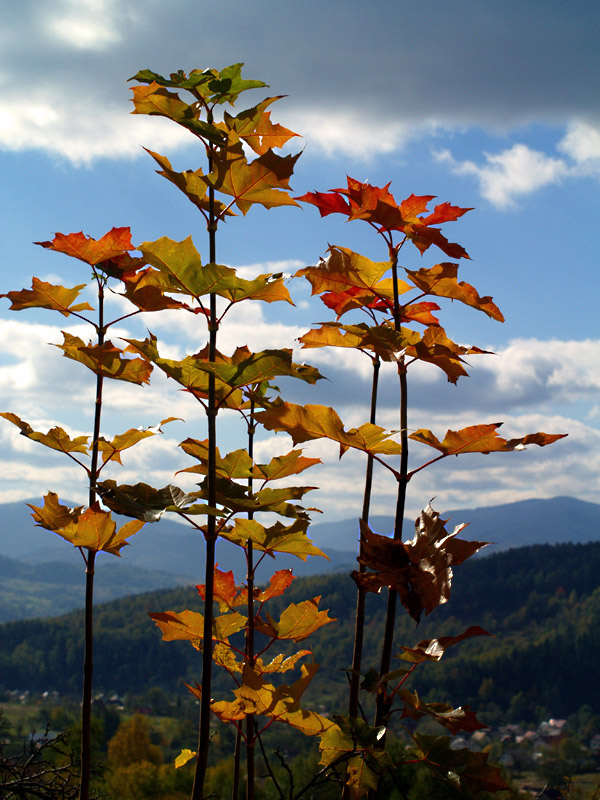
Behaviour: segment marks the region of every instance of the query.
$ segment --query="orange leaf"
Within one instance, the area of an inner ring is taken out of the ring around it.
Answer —
[[[258,154],[262,155],[272,148],[279,148],[292,138],[299,135],[279,124],[272,124],[270,117],[270,112],[265,109],[274,102],[283,98],[279,96],[265,99],[255,107],[243,111],[234,117],[225,110],[224,117],[224,124],[229,130],[234,131]]]
[[[131,240],[130,228],[114,228],[98,240],[85,236],[83,232],[68,234],[57,233],[51,242],[38,242],[34,243],[44,247],[76,258],[94,266],[108,259],[114,258],[134,249]]]
[[[258,618],[256,624],[256,630],[270,637],[280,639],[290,639],[297,641],[305,639],[322,626],[336,621],[328,616],[328,611],[319,611],[318,606],[320,599],[319,595],[311,600],[304,601],[298,604],[292,604],[283,611],[278,622],[269,617],[266,622]]]
[[[138,358],[126,359],[122,357],[124,351],[114,346],[110,340],[101,345],[87,345],[79,338],[63,331],[64,343],[56,346],[63,351],[64,356],[80,362],[96,374],[101,372],[104,376],[119,380],[140,384],[149,383],[149,377],[153,368],[147,361]]]
[[[466,282],[457,282],[457,275],[458,265],[450,262],[445,262],[428,269],[423,268],[417,271],[406,270],[406,274],[413,283],[424,292],[435,296],[446,297],[460,301],[478,310],[482,311],[490,317],[503,323],[504,318],[498,307],[494,304],[490,296],[480,297],[475,288]]]
[[[279,522],[267,528],[255,520],[249,520],[240,517],[236,519],[233,529],[229,531],[222,531],[220,535],[224,538],[242,547],[247,546],[248,541],[252,541],[255,548],[271,555],[276,552],[292,555],[306,561],[308,556],[321,556],[327,559],[327,556],[311,542],[306,533],[310,519],[297,519],[290,525],[286,526]]]
[[[50,448],[56,450],[66,453],[71,453],[75,452],[84,453],[88,453],[88,436],[82,436],[71,439],[67,433],[60,427],[56,427],[51,429],[45,434],[33,430],[29,423],[21,419],[15,414],[8,412],[3,412],[0,416],[11,422],[15,425],[20,428],[21,434]]]
[[[272,598],[282,595],[290,585],[294,579],[291,568],[278,571],[271,576],[268,587],[260,592],[257,599],[259,602],[263,603]]]
[[[218,569],[218,565],[215,565],[214,576],[214,599],[218,604],[221,611],[224,612],[231,609],[237,594],[237,589],[234,578],[233,571],[224,572]],[[205,600],[205,585],[197,585],[196,587],[201,598]]]
[[[74,300],[78,297],[85,284],[78,285],[70,289],[44,282],[33,276],[31,290],[12,291],[5,294],[0,294],[0,297],[7,297],[12,303],[10,310],[20,310],[33,307],[40,307],[58,311],[67,318],[71,313],[86,310],[93,310],[92,306],[85,302],[73,305]]]
[[[56,496],[51,493],[44,498],[44,508],[40,508],[30,505],[34,512],[33,517],[38,525],[51,530],[77,547],[81,547],[96,551],[103,551],[119,556],[121,548],[128,544],[127,538],[135,534],[146,524],[140,521],[132,521],[124,525],[117,531],[116,524],[109,512],[102,511],[98,502],[81,513],[78,513],[58,504]]]
[[[298,206],[288,193],[289,183],[296,162],[300,154],[281,156],[276,155],[272,150],[268,150],[252,162],[247,162],[241,144],[229,148],[215,156],[215,171],[205,178],[217,190],[232,197],[239,210],[245,215],[252,204],[258,203],[268,208],[286,205]]]
[[[503,423],[492,423],[472,426],[457,431],[447,430],[444,440],[440,442],[431,431],[423,429],[418,430],[409,436],[409,438],[434,448],[445,455],[457,455],[461,453],[475,453],[506,452],[516,450],[523,450],[527,444],[535,444],[539,446],[545,446],[567,436],[567,434],[548,434],[541,432],[526,435],[525,437],[508,440],[504,439],[497,434],[496,430]]]
[[[390,438],[393,434],[376,425],[366,423],[357,428],[346,430],[336,411],[330,407],[314,405],[301,406],[291,403],[280,403],[267,410],[257,412],[255,416],[267,430],[285,431],[290,435],[295,444],[314,439],[325,438],[340,443],[340,456],[344,454],[350,447],[371,454],[393,455],[401,453],[401,445]]]

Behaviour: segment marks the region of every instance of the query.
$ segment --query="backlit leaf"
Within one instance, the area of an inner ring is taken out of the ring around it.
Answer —
[[[134,108],[133,114],[143,114],[163,116],[176,122],[201,138],[219,145],[224,142],[224,136],[217,126],[204,121],[199,118],[199,112],[196,105],[189,105],[181,100],[177,93],[169,91],[153,81],[153,84],[132,87]]]
[[[492,423],[472,426],[456,431],[448,430],[442,442],[430,431],[425,429],[420,429],[409,436],[409,438],[434,448],[445,455],[457,455],[461,453],[474,453],[507,452],[515,450],[522,450],[527,444],[535,444],[539,446],[545,446],[567,436],[567,434],[548,434],[541,432],[530,434],[520,438],[505,440],[497,434],[497,430],[503,423]]]
[[[85,284],[78,285],[70,289],[58,285],[54,285],[40,280],[36,277],[32,277],[32,290],[11,291],[5,294],[0,294],[0,297],[7,297],[12,303],[10,310],[21,310],[27,308],[40,307],[58,311],[67,318],[71,313],[94,309],[89,303],[84,302],[73,305],[74,301],[79,295]]]
[[[245,110],[234,117],[225,110],[224,117],[224,123],[228,129],[236,132],[238,136],[246,142],[257,154],[262,155],[270,149],[281,147],[292,138],[299,135],[279,124],[271,123],[270,112],[265,110],[273,103],[282,97],[272,97],[264,100],[255,107]]]
[[[103,463],[113,460],[121,464],[120,453],[124,450],[130,448],[146,438],[162,433],[161,426],[177,419],[172,417],[163,420],[156,426],[145,428],[129,429],[123,433],[116,435],[110,442],[101,436],[98,441],[98,450],[102,455]]]
[[[174,761],[174,765],[176,769],[182,767],[198,754],[194,751],[189,750],[191,749],[183,749]]]
[[[300,641],[306,638],[321,627],[336,620],[328,617],[328,612],[319,610],[318,606],[321,596],[296,604],[291,604],[282,613],[277,623],[267,615],[267,621],[258,618],[255,626],[257,631],[273,638],[280,639],[291,639],[295,641]]]
[[[424,268],[417,271],[406,270],[407,277],[420,289],[427,294],[459,300],[467,305],[483,312],[490,317],[503,323],[504,318],[498,307],[494,304],[490,296],[480,297],[475,288],[466,282],[457,282],[457,276],[458,264],[444,262],[428,269]]]
[[[44,247],[76,258],[94,266],[108,259],[112,259],[134,249],[131,240],[130,228],[114,228],[98,240],[85,236],[83,232],[67,234],[57,233],[52,241],[34,243]]]
[[[149,612],[149,615],[160,629],[165,641],[187,640],[197,649],[201,649],[204,636],[204,618],[202,614],[188,610],[180,612]],[[247,618],[235,612],[215,617],[213,621],[213,631],[212,638],[224,642],[230,636],[239,631],[244,627]]]
[[[66,453],[74,453],[72,452],[84,453],[88,453],[88,436],[80,436],[73,439],[60,427],[55,427],[51,429],[45,434],[34,430],[29,423],[21,419],[15,414],[8,412],[2,412],[0,416],[12,423],[20,429],[22,435],[34,441],[37,441],[49,448]]]
[[[214,600],[219,604],[219,609],[223,612],[231,610],[238,591],[235,582],[233,571],[224,572],[215,565],[213,582],[214,580],[213,592]],[[205,601],[205,585],[197,585],[196,587],[201,598]]]
[[[326,554],[316,547],[307,536],[308,519],[297,519],[290,525],[283,525],[280,521],[268,528],[256,521],[237,517],[232,531],[222,531],[221,536],[232,542],[241,546],[246,546],[248,541],[252,541],[255,548],[270,554],[277,552],[292,555],[306,561],[308,556],[321,556],[327,558]]]
[[[164,177],[180,189],[196,207],[208,212],[210,208],[210,203],[208,195],[208,187],[202,169],[179,172],[174,171],[169,160],[164,156],[144,148],[161,168],[157,173]],[[216,198],[213,201],[213,211],[217,217],[235,216],[235,213]]]
[[[281,596],[288,588],[294,579],[291,568],[278,571],[271,576],[268,586],[260,592],[257,598],[258,602],[263,603],[274,597]]]
[[[301,406],[291,403],[281,402],[268,409],[256,413],[256,418],[267,430],[284,431],[290,435],[295,445],[313,439],[326,438],[339,443],[341,457],[350,447],[370,454],[394,455],[401,453],[401,445],[392,439],[393,434],[376,425],[366,423],[357,428],[346,430],[336,411],[330,407],[314,405]]]
[[[222,155],[216,154],[214,171],[205,178],[217,191],[232,197],[239,210],[245,215],[253,203],[258,203],[266,208],[288,205],[298,206],[289,193],[289,179],[292,175],[295,164],[300,154],[279,156],[270,149],[248,164],[241,144],[237,147],[229,147]]]
[[[72,513],[65,507],[59,507],[55,497],[52,493],[44,498],[45,502],[43,509],[30,505],[34,512],[33,517],[37,524],[54,532],[77,547],[81,547],[96,551],[103,551],[119,556],[121,548],[128,544],[127,539],[139,531],[145,523],[137,521],[127,523],[117,530],[116,525],[109,512],[102,511],[97,503],[80,513]],[[68,517],[66,524],[60,524],[65,522]]]
[[[64,339],[63,345],[54,345],[63,351],[64,356],[79,362],[95,373],[101,373],[105,376],[115,379],[138,384],[149,383],[149,377],[152,371],[152,365],[146,361],[138,358],[128,359],[123,357],[124,351],[114,346],[111,341],[107,341],[101,345],[87,345],[78,337],[62,331]]]
[[[302,450],[293,450],[284,455],[273,457],[269,464],[258,464],[254,465],[252,473],[253,477],[267,481],[276,480],[296,474],[300,473],[306,469],[321,462],[321,459],[306,457],[302,455]]]
[[[322,258],[318,265],[304,268],[295,273],[297,277],[303,276],[311,283],[313,295],[334,292],[340,299],[336,307],[338,316],[348,310],[370,304],[375,301],[382,300],[389,303],[393,302],[394,294],[392,278],[382,278],[391,268],[391,262],[375,262],[347,248],[330,246],[326,260]],[[401,295],[410,289],[410,285],[400,280],[398,284],[398,290]]]
[[[36,525],[54,532],[67,526],[76,523],[83,511],[83,506],[72,508],[60,504],[57,493],[50,492],[44,496],[44,503],[43,507],[38,507],[28,504],[33,511],[33,517]]]

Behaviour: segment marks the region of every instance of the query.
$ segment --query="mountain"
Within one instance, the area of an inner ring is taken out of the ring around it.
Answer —
[[[530,499],[507,504],[471,509],[447,510],[434,506],[448,522],[448,529],[463,522],[470,523],[464,537],[493,543],[482,552],[487,555],[511,548],[534,544],[581,543],[600,541],[600,505],[569,497],[558,497],[549,499]],[[358,524],[356,519],[348,519],[338,522],[318,523],[311,526],[310,533],[312,539],[321,549],[353,550],[358,539]],[[374,531],[387,535],[393,531],[393,516],[372,516],[369,524]],[[403,528],[405,540],[414,536],[414,520],[405,519]]]
[[[20,503],[0,504],[0,621],[58,614],[83,605],[83,565],[79,552],[59,537],[34,525],[28,505]],[[99,553],[96,583],[96,600],[100,602],[140,591],[203,582],[204,549],[202,536],[169,519],[163,519],[157,523],[149,524],[131,540],[131,546],[124,548],[122,558]],[[442,512],[444,519],[450,518],[449,526],[470,521],[466,537],[495,543],[482,552],[488,554],[528,544],[570,542],[580,543],[600,540],[600,505],[566,497],[542,500],[528,500],[498,506]],[[358,527],[356,518],[338,522],[318,523],[311,526],[309,534],[316,545],[326,552],[330,560],[312,556],[305,562],[290,556],[279,556],[276,561],[266,557],[258,572],[258,579],[265,581],[274,569],[293,569],[295,576],[305,576],[342,571],[349,572],[355,567]],[[217,559],[222,569],[232,569],[238,581],[243,580],[245,572],[244,554],[240,549],[221,541],[217,549]],[[370,527],[381,533],[389,534],[393,526],[392,517],[373,516]],[[414,522],[406,520],[404,530],[406,539],[413,536]],[[41,500],[31,500],[33,504],[41,505]]]
[[[506,711],[518,695],[519,719],[533,719],[540,715],[566,717],[584,705],[600,708],[600,683],[597,679],[597,666],[600,660],[600,641],[597,632],[600,622],[600,543],[543,545],[512,549],[481,559],[473,559],[456,568],[450,601],[425,618],[417,628],[401,608],[396,626],[394,655],[402,645],[413,646],[424,638],[459,635],[470,625],[482,625],[493,637],[477,637],[451,649],[441,662],[422,665],[409,685],[425,698],[471,705],[481,710],[488,703]],[[187,642],[163,642],[156,626],[148,619],[147,611],[203,610],[197,594],[190,586],[127,597],[96,607],[94,677],[96,691],[143,694],[154,685],[173,693],[184,691],[182,681],[193,683],[202,669],[200,654]],[[80,693],[83,612],[79,611],[58,618],[11,622],[0,625],[0,689]],[[310,648],[321,667],[310,688],[310,706],[342,711],[347,685],[344,671],[351,662],[355,600],[355,585],[346,575],[334,574],[296,579],[283,597],[270,601],[269,612],[276,619],[286,604],[322,595],[320,606],[336,619],[301,644]],[[375,663],[382,636],[386,596],[368,594],[364,669]],[[215,696],[227,697],[232,685],[227,673],[215,671]],[[394,659],[395,668],[403,664]]]
[[[0,622],[39,616],[57,615],[84,605],[84,576],[83,561],[78,550],[58,536],[34,525],[29,507],[24,503],[0,504]],[[203,582],[204,569],[204,544],[202,535],[168,519],[147,526],[131,540],[131,545],[123,549],[121,558],[102,553],[98,554],[95,584],[96,603],[138,592]],[[354,568],[355,557],[354,553],[331,550],[328,554],[329,560],[319,557],[311,557],[305,562],[291,556],[279,556],[276,569],[293,569],[295,575],[310,575],[342,570],[348,572]],[[245,576],[245,558],[242,550],[222,540],[217,546],[217,557],[223,569],[232,569],[239,581]],[[256,574],[265,581],[275,562],[267,557]],[[42,500],[31,500],[32,505],[42,505]],[[127,520],[115,516],[120,525]]]

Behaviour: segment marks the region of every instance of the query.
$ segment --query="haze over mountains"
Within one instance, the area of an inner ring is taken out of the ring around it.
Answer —
[[[60,614],[83,605],[84,587],[82,559],[78,551],[59,537],[34,525],[27,505],[21,502],[0,505],[0,621]],[[542,500],[529,500],[491,507],[443,512],[449,530],[464,521],[470,524],[463,537],[494,543],[483,553],[496,553],[510,548],[533,544],[582,543],[600,540],[600,505],[566,497]],[[203,542],[201,536],[168,519],[163,519],[159,523],[147,525],[123,551],[123,558],[99,554],[96,582],[96,601],[100,602],[143,591],[203,582]],[[276,562],[267,557],[258,574],[259,580],[265,580],[274,569],[293,568],[295,575],[310,575],[352,570],[355,566],[358,536],[357,519],[312,524],[309,534],[314,543],[328,555],[330,560],[312,556],[306,563],[290,556],[279,556]],[[222,569],[233,569],[239,582],[244,579],[244,560],[242,550],[220,541],[217,556]],[[371,519],[372,530],[389,535],[393,527],[393,517],[375,516]],[[404,540],[414,536],[414,520],[405,520]]]

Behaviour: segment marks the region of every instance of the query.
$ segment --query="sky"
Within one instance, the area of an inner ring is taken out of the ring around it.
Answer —
[[[273,119],[301,134],[294,147],[303,151],[292,180],[294,195],[343,186],[347,175],[377,185],[390,184],[398,202],[414,192],[475,209],[443,230],[466,248],[473,260],[462,262],[458,276],[495,300],[507,319],[503,325],[470,308],[445,304],[441,319],[452,339],[496,353],[472,358],[470,375],[454,387],[433,366],[411,369],[409,428],[429,427],[441,439],[447,429],[500,420],[506,439],[540,430],[569,436],[548,448],[528,447],[524,452],[448,459],[421,473],[409,484],[408,513],[416,515],[432,497],[438,511],[565,495],[600,503],[600,373],[598,224],[600,177],[600,15],[595,1],[497,0],[493,2],[424,0],[417,7],[402,0],[302,2],[279,1],[145,0],[25,0],[0,5],[0,293],[31,286],[31,276],[70,286],[88,281],[85,265],[32,244],[78,230],[97,239],[114,226],[130,226],[134,243],[192,235],[201,254],[208,248],[202,220],[184,197],[158,175],[142,146],[167,156],[178,170],[199,168],[203,157],[192,136],[167,120],[131,114],[128,78],[145,67],[163,74],[245,62],[244,76],[265,81],[270,87],[241,97],[240,109],[267,96],[287,96],[273,107]],[[82,323],[43,311],[10,312],[8,300],[0,299],[0,405],[44,432],[58,423],[73,435],[90,434],[94,376],[48,344],[62,341],[59,330],[90,337]],[[316,365],[328,379],[313,387],[289,388],[291,400],[335,406],[348,428],[368,420],[370,361],[360,354],[315,350],[301,352],[294,342],[311,324],[331,319],[330,311],[310,297],[309,286],[299,278],[288,283],[295,305],[252,303],[229,317],[218,345],[227,354],[242,343],[256,349],[296,346],[295,358]],[[318,261],[330,244],[351,248],[377,261],[387,254],[368,226],[306,208],[256,209],[227,223],[219,232],[217,260],[248,276],[267,271],[292,272]],[[154,424],[171,415],[183,418],[126,455],[108,476],[123,483],[178,484],[192,489],[189,476],[172,476],[192,463],[176,445],[186,437],[206,437],[204,413],[194,401],[156,374],[149,389],[115,382],[106,391],[105,435]],[[84,475],[68,460],[19,435],[17,427],[0,420],[0,502],[13,502],[55,491],[63,498],[85,503]],[[307,446],[306,454],[322,458],[323,465],[302,476],[302,482],[321,487],[306,498],[324,512],[314,521],[334,521],[360,513],[364,457],[349,453],[339,462],[336,446],[320,440]],[[158,336],[165,356],[180,358],[203,347],[204,331],[189,316],[167,311],[118,325],[110,335],[143,338],[147,327]],[[395,377],[384,373],[378,423],[392,430],[399,428]],[[393,514],[395,484],[379,471],[375,478],[372,513]],[[243,428],[225,416],[218,422],[221,452],[243,446]],[[289,450],[285,435],[261,434],[256,455],[263,460]],[[448,258],[432,248],[424,255],[402,250],[406,268],[428,267]],[[410,452],[415,466],[430,456],[416,447]]]

